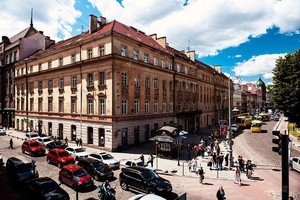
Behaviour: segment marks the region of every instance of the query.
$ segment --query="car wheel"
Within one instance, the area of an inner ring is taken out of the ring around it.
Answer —
[[[124,181],[122,181],[121,184],[120,184],[122,189],[124,190],[128,190],[128,184]]]
[[[61,168],[62,167],[61,163],[57,162],[59,163],[57,164],[58,168]]]
[[[100,180],[100,177],[97,175],[95,175],[94,178],[97,182],[98,181]]]
[[[51,162],[49,158],[46,159],[46,160],[48,164],[51,164]]]

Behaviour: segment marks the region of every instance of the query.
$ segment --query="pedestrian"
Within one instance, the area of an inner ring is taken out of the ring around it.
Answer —
[[[12,149],[13,149],[13,139],[11,138],[9,142],[9,148]]]
[[[228,166],[229,157],[229,153],[226,153],[225,158],[225,166]]]
[[[234,182],[239,184],[240,187],[241,185],[241,172],[239,167],[237,165],[235,172],[235,181]]]
[[[56,135],[55,137],[54,135],[54,141],[58,140],[57,139]]]
[[[191,159],[190,161],[189,159],[187,165],[188,165],[189,171],[191,171],[192,163]]]
[[[142,153],[139,159],[142,161],[142,166],[144,166],[144,155]]]
[[[223,168],[224,155],[221,153],[219,157],[219,165],[221,171]]]
[[[155,157],[151,154],[153,153],[150,153],[147,164],[149,164],[150,162],[151,166],[152,168],[153,166],[153,161]]]
[[[76,142],[76,146],[79,146],[79,139],[76,139],[75,142]]]
[[[217,163],[217,157],[216,152],[214,152],[212,157],[213,161],[213,167],[216,167]]]
[[[68,138],[66,136],[65,141],[65,142],[68,147]]]
[[[83,147],[82,146],[82,140],[83,139],[79,138],[79,146]]]
[[[192,166],[193,172],[195,172],[196,174],[197,162],[197,161],[195,156],[192,160]]]
[[[220,187],[217,192],[216,195],[216,196],[218,200],[222,200],[226,199],[225,194],[223,187],[224,186],[220,186]]]
[[[204,172],[202,167],[200,167],[197,172],[197,173],[199,176],[199,183],[201,183],[202,185],[204,178]]]

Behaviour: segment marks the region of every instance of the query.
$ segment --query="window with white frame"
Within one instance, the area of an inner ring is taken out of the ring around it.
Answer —
[[[158,111],[158,101],[156,100],[154,100],[154,112],[157,113]]]
[[[72,76],[71,79],[71,87],[73,88],[77,88],[77,77],[76,76]]]
[[[73,65],[76,61],[76,54],[72,54],[71,57],[71,62]]]
[[[99,72],[99,85],[105,85],[105,72],[101,71],[103,72]]]
[[[104,45],[100,45],[99,48],[99,54],[100,56],[104,56],[105,54],[105,46]]]
[[[48,112],[52,112],[53,110],[52,111],[53,107],[53,102],[52,97],[48,97]]]
[[[173,81],[169,81],[169,90],[172,91],[173,91]]]
[[[188,68],[186,67],[183,69],[185,70],[185,74],[188,74]]]
[[[181,68],[180,64],[177,64],[176,67],[177,72],[180,72],[180,68]]]
[[[64,78],[60,78],[59,81],[59,89],[63,89],[64,87]]]
[[[61,58],[63,57],[59,58],[58,64],[60,65],[58,66],[63,66],[63,58]]]
[[[158,89],[158,78],[154,78],[154,89]]]
[[[77,113],[77,98],[75,97],[71,97],[71,113]]]
[[[127,100],[125,99],[123,99],[121,105],[121,110],[122,108],[121,113],[123,115],[127,115]]]
[[[169,70],[173,70],[173,65],[171,61],[169,64]]]
[[[126,57],[126,50],[127,50],[125,46],[122,46],[121,49],[121,56]]]
[[[93,74],[91,73],[90,72],[87,76],[87,86],[93,86],[94,85],[93,78]]]
[[[63,97],[59,97],[59,112],[62,113],[64,112],[64,98]]]
[[[88,59],[94,58],[93,57],[93,49],[91,48],[89,49],[88,50]]]
[[[150,77],[146,76],[145,79],[145,88],[150,88]]]
[[[38,90],[40,93],[43,89],[43,82],[42,81],[38,81]]]
[[[136,49],[133,53],[133,58],[134,60],[138,60],[139,55],[139,51],[136,51]]]
[[[134,114],[139,114],[139,101],[140,100],[136,99],[134,101]]]
[[[148,54],[144,54],[144,63],[148,63],[149,61],[149,55]]]
[[[162,59],[161,64],[162,68],[165,68],[165,61],[163,60]]]
[[[166,112],[166,102],[167,101],[163,100],[162,105],[162,111],[165,112]]]
[[[41,71],[42,69],[42,64],[40,62],[38,65],[38,71]],[[50,67],[49,66],[49,61],[48,63],[48,69],[52,68]],[[51,62],[50,61],[50,63],[51,63]]]
[[[127,86],[127,80],[128,82],[127,77],[127,73],[126,72],[122,72],[122,77],[121,82],[122,80],[122,86]]]
[[[52,80],[48,80],[48,91],[52,91],[53,89],[53,80],[51,79]]]
[[[99,97],[99,114],[101,115],[105,115],[106,114],[105,109],[105,104],[106,106],[105,101],[105,99],[103,97]]]
[[[43,111],[43,98],[38,98],[38,111],[41,112]]]
[[[90,114],[94,114],[94,102],[92,97],[88,97],[87,100],[87,114],[92,115]]]
[[[21,110],[24,111],[24,98],[21,98]]]
[[[33,111],[34,109],[34,98],[30,98],[30,111]]]
[[[145,113],[149,113],[150,111],[150,105],[149,100],[146,100],[145,103]]]
[[[135,87],[139,87],[139,76],[137,74],[134,79],[134,81]]]
[[[189,84],[188,83],[184,84],[186,85],[186,92],[189,92]]]
[[[158,65],[158,60],[155,56],[153,62],[155,67],[156,66]]]

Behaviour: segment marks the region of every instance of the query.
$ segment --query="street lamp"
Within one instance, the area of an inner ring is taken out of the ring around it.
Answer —
[[[26,77],[26,84],[25,82],[26,86],[25,84],[26,90],[26,133],[28,133],[29,120],[28,117],[28,67],[27,62],[28,58],[25,59],[26,74],[25,79]]]
[[[228,100],[229,104],[228,109],[229,117],[228,121],[229,119],[229,142],[228,140],[229,144],[229,169],[234,166],[233,159],[233,152],[232,147],[233,143],[232,138],[231,121],[231,79],[229,76],[228,78]],[[241,79],[237,77],[233,77],[232,79],[235,80],[239,81],[237,82],[240,83],[241,81]]]
[[[155,142],[156,150],[156,172],[158,169],[158,148],[159,142],[156,138]]]

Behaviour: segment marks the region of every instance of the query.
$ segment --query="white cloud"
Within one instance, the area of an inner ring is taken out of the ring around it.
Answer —
[[[5,35],[10,37],[30,26],[30,18],[31,8],[33,8],[33,24],[36,29],[44,32],[44,35],[50,36],[51,39],[59,40],[71,37],[72,25],[76,23],[76,18],[81,17],[81,11],[79,11],[74,8],[75,0],[44,1],[38,0],[29,0],[25,1],[15,0],[11,0],[7,1],[0,1],[1,12],[0,13],[0,18],[2,22],[0,27],[0,31],[1,35]]]
[[[264,78],[272,78],[273,75],[272,72],[274,68],[276,63],[276,58],[277,60],[280,56],[282,57],[286,54],[268,54],[264,55],[254,56],[252,58],[246,61],[237,63],[237,64],[233,69],[235,75],[240,76],[248,76],[263,75]]]
[[[239,58],[243,57],[239,54],[234,56],[236,57],[234,58]]]

